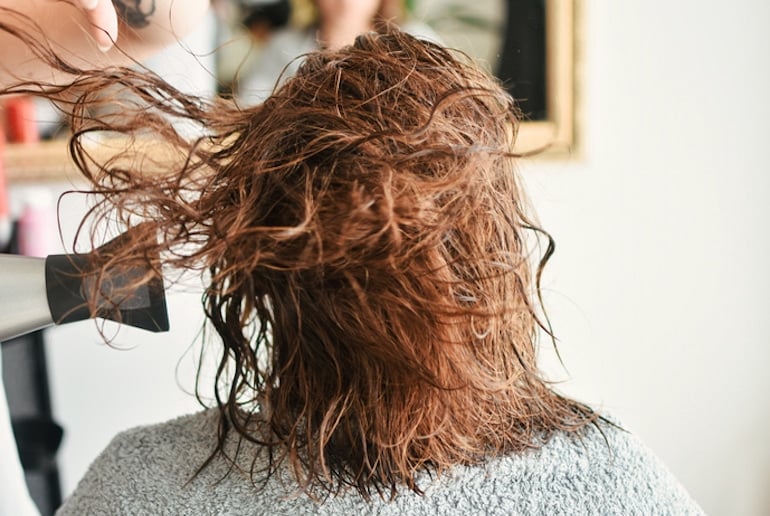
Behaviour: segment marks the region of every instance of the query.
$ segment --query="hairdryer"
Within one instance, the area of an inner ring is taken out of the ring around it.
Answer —
[[[121,245],[124,234],[102,246],[96,252],[81,254],[50,255],[45,258],[37,258],[0,254],[0,342],[55,324],[63,324],[98,317],[155,332],[167,331],[169,326],[162,278],[147,265],[130,268],[122,267],[109,268],[99,276],[101,268],[100,257],[110,257],[110,249]],[[139,282],[140,287],[130,288],[136,278],[150,277],[149,281]]]

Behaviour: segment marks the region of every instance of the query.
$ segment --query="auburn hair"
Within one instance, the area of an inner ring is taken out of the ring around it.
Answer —
[[[541,317],[539,276],[554,247],[551,238],[533,222],[518,180],[512,148],[519,121],[515,102],[496,81],[461,53],[394,31],[361,35],[350,47],[309,53],[297,73],[260,105],[243,110],[227,99],[202,99],[181,93],[150,72],[129,69],[75,70],[68,85],[45,85],[45,95],[64,99],[72,113],[71,151],[97,202],[89,218],[93,224],[115,221],[134,230],[110,263],[140,262],[159,252],[164,270],[204,271],[208,281],[202,304],[222,350],[214,396],[221,417],[216,454],[235,462],[224,448],[229,438],[251,441],[268,450],[269,466],[251,468],[254,482],[288,465],[305,491],[333,493],[350,485],[364,496],[394,494],[401,485],[420,492],[414,476],[541,446],[556,431],[578,432],[598,417],[589,407],[555,393],[536,367],[536,343]],[[130,144],[120,158],[98,160],[83,143],[86,134],[107,131],[127,136]],[[128,90],[139,101],[122,106],[121,116],[98,117],[87,114],[106,87]],[[161,167],[137,141],[163,141],[185,159]],[[533,268],[533,233],[547,236],[548,248]],[[68,67],[30,37],[28,45],[57,68]],[[179,119],[201,126],[197,137],[179,129]],[[40,92],[40,84],[21,84],[3,92]]]

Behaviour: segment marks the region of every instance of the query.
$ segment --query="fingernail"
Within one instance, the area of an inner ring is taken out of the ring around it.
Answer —
[[[94,10],[98,5],[99,0],[81,0],[81,4],[84,9],[89,10]]]
[[[106,31],[100,28],[95,35],[95,41],[99,50],[104,53],[109,51],[114,47],[115,41],[114,37]]]
[[[112,40],[105,34],[101,34],[99,38],[97,38],[97,45],[100,51],[104,53],[108,52],[112,48],[114,44]]]

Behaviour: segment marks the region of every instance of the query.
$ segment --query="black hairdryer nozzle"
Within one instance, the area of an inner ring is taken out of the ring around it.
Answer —
[[[103,271],[99,259],[105,260],[110,258],[112,249],[119,247],[125,238],[124,234],[104,245],[95,252],[87,254],[51,255],[46,258],[45,267],[46,290],[52,318],[56,325],[98,317],[155,332],[168,331],[169,325],[162,277],[148,265],[128,268],[116,266]],[[139,283],[139,287],[131,286],[144,276],[150,279]]]

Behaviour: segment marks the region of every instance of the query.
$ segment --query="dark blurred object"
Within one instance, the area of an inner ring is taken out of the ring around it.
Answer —
[[[13,420],[12,424],[20,458],[24,470],[49,470],[55,467],[55,455],[61,443],[63,435],[63,428],[47,417],[21,417]]]
[[[288,24],[291,14],[291,5],[289,0],[264,1],[254,0],[242,0],[239,2],[243,16],[243,25],[259,40],[265,40],[273,30],[284,27]]]
[[[506,5],[506,19],[501,56],[496,74],[510,93],[517,101],[518,105],[527,120],[544,120],[548,118],[546,99],[546,45],[545,0],[507,0]]]

